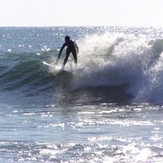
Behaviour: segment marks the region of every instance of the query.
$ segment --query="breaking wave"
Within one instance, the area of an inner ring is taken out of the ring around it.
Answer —
[[[83,101],[86,94],[85,100],[91,97],[96,101],[101,98],[104,101],[114,102],[118,98],[120,102],[125,101],[136,103],[144,102],[157,103],[162,103],[163,99],[163,39],[150,39],[146,37],[136,37],[135,35],[115,34],[106,33],[102,34],[97,34],[89,35],[78,41],[80,49],[80,53],[78,57],[79,62],[77,68],[74,68],[73,62],[73,58],[71,58],[66,66],[67,73],[58,75],[58,71],[55,67],[61,67],[63,59],[61,57],[60,63],[56,66],[55,61],[58,53],[57,49],[55,49],[40,53],[22,53],[20,54],[6,53],[0,56],[0,76],[1,90],[17,90],[30,93],[29,92],[35,88],[35,92],[44,93],[54,92],[55,94],[62,86],[62,90],[68,90],[70,95],[75,94],[75,99],[82,91]],[[45,61],[52,65],[51,67],[43,64]],[[76,95],[77,91],[78,95]]]

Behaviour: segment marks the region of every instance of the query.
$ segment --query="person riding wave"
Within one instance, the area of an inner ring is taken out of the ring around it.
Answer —
[[[74,61],[77,67],[77,53],[79,53],[79,49],[76,43],[75,42],[71,40],[69,36],[66,36],[65,38],[65,42],[62,46],[59,52],[58,59],[57,57],[57,62],[58,62],[63,49],[66,47],[64,46],[67,46],[66,55],[65,59],[64,60],[62,68],[64,68],[67,62],[68,58],[71,52],[74,58]]]

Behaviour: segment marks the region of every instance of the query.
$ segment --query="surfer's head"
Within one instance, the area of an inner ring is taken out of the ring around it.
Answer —
[[[65,42],[70,41],[70,37],[69,36],[65,36]]]

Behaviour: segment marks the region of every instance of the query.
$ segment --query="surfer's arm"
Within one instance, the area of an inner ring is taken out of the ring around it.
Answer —
[[[59,52],[58,58],[57,59],[57,63],[59,59],[62,52],[62,51],[66,45],[64,44],[66,43],[64,43],[61,48]]]
[[[75,45],[77,53],[79,53],[79,49],[77,44],[75,42]]]

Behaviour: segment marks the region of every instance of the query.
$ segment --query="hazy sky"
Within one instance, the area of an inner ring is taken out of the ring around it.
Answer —
[[[139,26],[163,26],[163,0],[0,0],[0,26],[82,26],[106,25],[110,26],[112,25]]]

